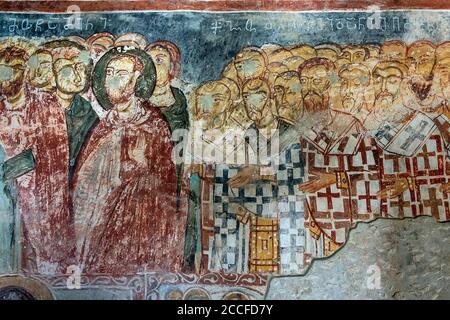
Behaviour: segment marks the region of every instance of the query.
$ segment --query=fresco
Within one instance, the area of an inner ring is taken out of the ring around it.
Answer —
[[[43,14],[1,13],[0,44],[0,265],[0,298],[122,299],[263,299],[270,277],[305,274],[314,259],[329,257],[343,247],[357,224],[381,218],[398,219],[432,215],[438,223],[450,221],[450,164],[447,158],[450,146],[450,43],[441,32],[450,22],[448,13],[382,12],[378,27],[370,26],[374,12],[284,13],[131,12],[111,13]],[[411,27],[420,21],[420,29]]]

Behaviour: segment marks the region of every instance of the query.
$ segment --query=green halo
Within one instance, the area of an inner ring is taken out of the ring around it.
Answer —
[[[92,80],[92,85],[94,94],[103,109],[108,110],[113,107],[107,96],[106,91],[105,84],[106,68],[110,61],[120,55],[131,55],[140,59],[144,65],[143,73],[138,78],[135,87],[135,96],[148,100],[151,96],[154,90],[156,83],[156,70],[153,62],[150,56],[144,51],[139,49],[123,46],[121,47],[115,47],[104,54],[95,65]]]

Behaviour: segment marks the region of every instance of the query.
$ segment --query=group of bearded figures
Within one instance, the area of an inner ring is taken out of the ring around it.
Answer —
[[[434,44],[428,41],[418,41],[408,45],[400,41],[388,41],[381,45],[339,45],[335,44],[282,46],[270,44],[242,49],[223,70],[221,79],[203,83],[191,91],[188,104],[180,87],[180,51],[174,43],[162,40],[149,43],[144,36],[134,33],[117,36],[99,32],[86,39],[74,36],[37,43],[9,38],[0,42],[0,270],[18,269],[24,272],[46,274],[65,273],[70,265],[78,266],[84,272],[116,275],[158,270],[168,272],[280,273],[285,274],[301,272],[316,257],[329,256],[345,243],[350,229],[358,222],[383,217],[401,218],[428,215],[442,221],[450,220],[447,152],[449,147],[450,43]]]
[[[329,256],[344,245],[352,228],[359,222],[383,218],[398,218],[432,216],[438,221],[450,221],[449,195],[450,187],[448,154],[450,139],[449,131],[450,65],[450,41],[437,45],[425,39],[407,45],[401,41],[391,40],[381,44],[357,45],[322,44],[317,46],[303,45],[282,46],[270,44],[242,49],[223,70],[220,79],[202,83],[191,95],[192,126],[198,126],[214,134],[204,135],[204,144],[212,144],[215,151],[222,154],[221,141],[233,139],[236,150],[249,152],[240,163],[226,160],[232,158],[226,149],[224,161],[207,161],[197,170],[201,181],[200,238],[196,266],[199,270],[223,270],[227,272],[262,272],[288,274],[304,272],[314,258]],[[263,148],[269,161],[254,156]],[[233,138],[237,127],[243,132],[241,140]]]
[[[0,113],[0,165],[2,173],[0,199],[1,269],[42,274],[65,274],[69,266],[78,266],[83,273],[130,274],[146,270],[182,270],[186,212],[182,199],[186,197],[180,181],[182,166],[172,162],[172,130],[189,127],[189,118],[185,96],[181,90],[172,86],[180,70],[180,52],[175,44],[162,40],[149,43],[144,36],[134,33],[114,36],[108,33],[97,33],[86,39],[76,36],[33,43],[22,39],[8,38],[0,42],[0,86],[1,90]]]

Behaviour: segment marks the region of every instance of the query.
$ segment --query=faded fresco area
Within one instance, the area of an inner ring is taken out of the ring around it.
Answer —
[[[0,275],[0,298],[116,299],[254,299],[264,297],[270,276],[305,274],[314,259],[330,257],[345,246],[358,222],[431,216],[436,223],[450,221],[450,41],[437,31],[446,29],[450,16],[444,13],[386,13],[372,25],[373,13],[273,14],[268,21],[265,13],[142,13],[55,15],[1,13],[0,68]],[[418,21],[439,25],[414,29]]]

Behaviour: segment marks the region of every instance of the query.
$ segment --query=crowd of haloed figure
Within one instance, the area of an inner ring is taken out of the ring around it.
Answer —
[[[447,153],[449,144],[450,41],[437,45],[424,39],[408,44],[394,40],[378,44],[324,44],[313,46],[304,44],[283,46],[271,44],[244,48],[224,68],[220,79],[208,81],[197,87],[191,97],[192,124],[215,133],[204,137],[204,144],[213,145],[215,150],[225,154],[223,162],[212,160],[197,167],[198,174],[203,177],[200,227],[202,236],[196,266],[200,270],[224,270],[228,272],[264,272],[285,274],[303,272],[315,257],[329,256],[344,245],[352,228],[360,221],[370,221],[379,217],[392,218],[416,217],[422,215],[434,216],[437,221],[448,221],[450,217],[448,194],[450,187]],[[237,142],[254,155],[264,146],[269,161],[226,162],[229,151],[220,149],[221,141],[228,139],[237,127],[243,130],[245,139]]]
[[[22,39],[8,38],[0,42],[0,85],[2,99],[0,103],[0,140],[3,179],[1,197],[2,207],[14,209],[2,211],[2,259],[24,272],[46,274],[62,274],[72,265],[79,266],[84,273],[131,274],[145,269],[182,270],[186,212],[183,201],[185,190],[181,185],[181,165],[176,165],[172,160],[173,145],[171,132],[179,128],[188,128],[189,122],[186,100],[182,91],[172,86],[180,70],[180,52],[176,45],[167,41],[148,42],[144,36],[132,33],[115,36],[108,33],[97,33],[88,38],[74,37],[44,41],[38,44]],[[20,228],[16,228],[18,215]]]
[[[83,273],[130,274],[147,270],[174,272],[256,272],[295,273],[308,265],[313,258],[332,254],[345,243],[349,231],[357,222],[382,217],[396,218],[432,215],[440,221],[449,220],[447,151],[448,141],[450,43],[435,44],[424,40],[407,45],[399,41],[389,41],[379,45],[267,45],[244,48],[224,68],[220,79],[203,83],[190,94],[189,106],[182,91],[176,85],[180,70],[180,50],[170,41],[149,42],[141,35],[132,33],[116,36],[101,32],[87,38],[69,37],[35,44],[22,39],[6,39],[0,43],[0,126],[2,189],[0,202],[15,209],[2,216],[2,227],[9,236],[2,238],[3,253],[13,247],[22,271],[47,274],[64,273],[70,265],[79,266]],[[269,154],[269,162],[250,161],[229,164],[196,154],[197,145],[213,146],[216,155],[222,152],[221,141],[237,129],[245,133],[235,143],[237,150],[272,150],[276,133],[277,151]],[[198,128],[205,133],[200,141],[189,135],[190,148],[177,163],[178,131],[193,133]],[[20,228],[14,225],[18,215]]]

